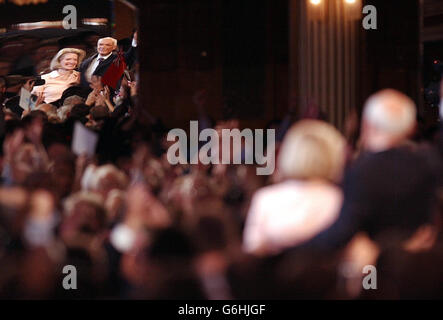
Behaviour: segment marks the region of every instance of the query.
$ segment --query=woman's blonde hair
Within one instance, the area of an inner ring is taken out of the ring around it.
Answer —
[[[345,153],[346,141],[342,134],[332,126],[322,121],[314,120],[302,120],[293,126],[288,132],[283,142],[278,158],[278,169],[280,173],[284,178],[305,179],[319,178],[335,182],[341,178],[345,157]]]
[[[68,53],[72,53],[77,54],[78,58],[78,61],[76,67],[78,67],[84,58],[86,54],[84,50],[79,49],[75,48],[64,48],[60,50],[59,50],[57,54],[55,55],[51,61],[50,65],[50,69],[53,70],[60,68],[60,61],[63,55]]]

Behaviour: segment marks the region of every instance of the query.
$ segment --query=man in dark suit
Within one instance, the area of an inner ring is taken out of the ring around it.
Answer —
[[[362,153],[348,169],[343,182],[344,202],[336,222],[311,240],[290,251],[297,252],[306,250],[310,252],[329,252],[343,248],[356,233],[365,232],[380,245],[402,244],[420,227],[431,222],[438,188],[440,184],[441,162],[437,152],[431,148],[424,148],[407,142],[416,125],[416,108],[414,102],[402,93],[394,90],[384,90],[375,94],[368,99],[363,112],[361,137]]]
[[[115,51],[117,48],[117,40],[110,37],[98,39],[97,46],[97,53],[87,59],[83,61],[78,70],[81,72],[81,85],[84,87],[89,87],[91,80],[92,75],[103,76],[107,70],[111,65],[117,57],[117,53]],[[124,53],[126,65],[130,68],[136,59],[137,33],[138,32],[134,32],[134,37],[132,41],[132,45],[128,51]]]

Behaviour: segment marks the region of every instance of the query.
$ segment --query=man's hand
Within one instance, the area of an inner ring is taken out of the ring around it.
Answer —
[[[138,38],[137,31],[135,31],[133,35],[132,42],[132,47],[137,47],[138,41],[137,43]]]
[[[130,89],[130,93],[131,97],[136,96],[137,94],[137,82],[135,81],[128,81],[128,85]]]

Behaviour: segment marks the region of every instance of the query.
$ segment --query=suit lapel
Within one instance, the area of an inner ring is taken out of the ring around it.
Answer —
[[[94,58],[98,55],[96,54],[94,54],[94,55],[84,60],[81,64],[79,68],[79,71],[82,73],[86,72],[86,71],[89,67]]]
[[[113,53],[105,60],[100,62],[95,70],[95,72],[93,73],[101,74],[104,70],[105,69],[112,63],[116,55],[117,54]]]

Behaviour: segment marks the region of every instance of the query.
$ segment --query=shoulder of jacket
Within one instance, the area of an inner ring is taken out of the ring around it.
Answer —
[[[46,74],[41,75],[41,78],[46,80],[51,78],[55,78],[55,77],[59,76],[59,74],[57,70],[54,70]]]

